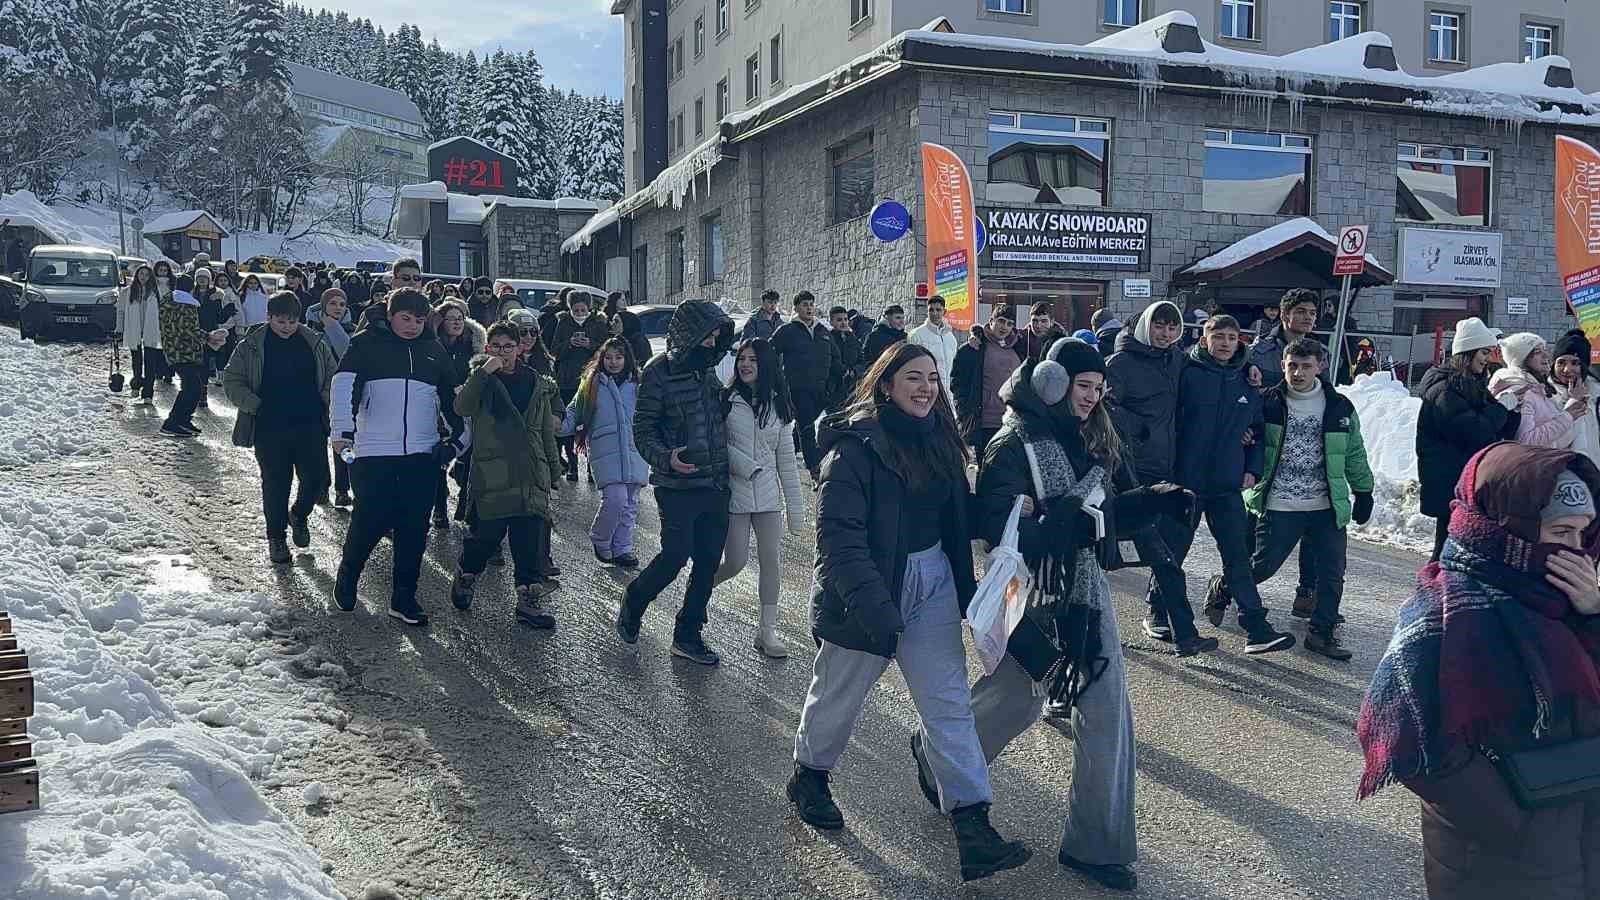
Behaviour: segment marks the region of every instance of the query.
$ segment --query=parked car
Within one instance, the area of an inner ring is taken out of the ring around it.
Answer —
[[[19,316],[21,337],[28,338],[48,334],[63,327],[97,331],[102,339],[115,331],[120,269],[116,255],[109,251],[83,245],[39,245],[29,252],[23,280]]]
[[[22,290],[20,282],[5,276],[0,276],[0,320],[9,321],[17,319],[19,311]]]
[[[495,280],[497,284],[509,284],[515,289],[524,307],[536,311],[540,310],[546,302],[564,288],[571,288],[575,291],[590,295],[592,307],[603,305],[607,297],[607,292],[592,286],[566,282],[532,279],[500,278]]]
[[[246,272],[255,271],[259,273],[283,274],[292,265],[291,261],[284,257],[272,256],[263,254],[251,257],[241,262],[239,267],[241,271]]]
[[[364,274],[372,275],[377,274],[386,274],[391,271],[392,261],[360,260],[355,263],[355,270]]]
[[[117,256],[120,275],[119,284],[126,285],[131,279],[133,274],[139,266],[148,264],[147,260],[134,256]]]

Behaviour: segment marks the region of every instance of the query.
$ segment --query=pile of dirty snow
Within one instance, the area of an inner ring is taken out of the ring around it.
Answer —
[[[1339,388],[1355,405],[1366,452],[1375,478],[1374,510],[1371,520],[1364,526],[1351,525],[1352,534],[1368,541],[1394,544],[1416,549],[1431,550],[1434,531],[1434,519],[1419,513],[1420,500],[1415,440],[1420,399],[1412,396],[1404,384],[1395,380],[1391,372],[1357,376],[1355,384]]]
[[[296,828],[266,800],[257,784],[274,783],[278,760],[304,753],[340,723],[341,712],[330,704],[329,683],[345,673],[274,636],[269,625],[275,602],[263,595],[216,592],[191,564],[185,539],[109,466],[127,467],[124,433],[112,425],[104,388],[81,381],[64,365],[60,350],[23,343],[11,332],[0,333],[0,608],[9,612],[36,679],[35,715],[28,721],[41,774],[41,810],[7,815],[0,830],[0,882],[7,898],[88,897],[298,898],[340,896],[321,859]]]

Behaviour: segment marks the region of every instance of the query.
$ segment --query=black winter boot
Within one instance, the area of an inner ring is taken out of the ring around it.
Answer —
[[[311,540],[308,524],[308,517],[291,515],[289,520],[291,537],[295,546],[299,548],[306,548],[310,546]]]
[[[786,794],[795,805],[799,817],[808,824],[816,828],[826,830],[838,830],[843,828],[843,817],[831,795],[828,772],[809,768],[796,762],[794,773],[786,788]]]
[[[987,877],[1002,871],[1023,865],[1031,858],[1032,852],[1025,843],[1018,841],[1006,842],[990,824],[988,815],[990,807],[989,803],[976,803],[956,809],[950,814],[957,841],[963,882]]]
[[[556,620],[542,607],[541,598],[545,591],[541,585],[517,585],[515,589],[518,600],[515,614],[517,621],[536,629],[547,630],[556,628]]]
[[[453,605],[459,610],[467,610],[471,607],[477,574],[466,573],[458,568],[450,588],[450,594]]]
[[[335,602],[340,610],[348,612],[354,611],[358,601],[358,585],[360,573],[349,568],[342,563],[337,571],[334,593]]]
[[[269,557],[272,563],[280,565],[292,563],[292,556],[284,535],[280,533],[268,535]]]

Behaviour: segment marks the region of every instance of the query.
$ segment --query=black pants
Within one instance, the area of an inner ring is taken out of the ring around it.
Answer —
[[[824,397],[819,393],[804,390],[796,391],[791,385],[791,400],[794,406],[795,431],[799,449],[807,469],[815,472],[820,464],[822,455],[817,445],[815,434],[815,421],[824,409]]]
[[[133,348],[130,353],[133,378],[139,385],[140,396],[145,400],[153,399],[154,382],[164,374],[166,367],[162,350],[151,348]]]
[[[353,584],[357,581],[375,547],[389,529],[393,529],[393,576],[392,605],[403,606],[414,603],[434,495],[435,464],[430,453],[413,455],[357,458],[349,467],[356,502],[344,542],[341,569]]]
[[[181,386],[166,420],[165,425],[190,427],[193,423],[193,414],[205,392],[209,376],[203,363],[188,363],[176,365],[175,369],[181,380]]]
[[[1326,631],[1336,626],[1345,579],[1347,540],[1346,530],[1339,527],[1333,509],[1308,512],[1268,511],[1257,520],[1254,553],[1251,564],[1253,581],[1260,583],[1274,576],[1298,543],[1300,547],[1301,569],[1305,571],[1308,550],[1313,560],[1315,585],[1313,591],[1316,601],[1311,621],[1313,627]]]
[[[1170,627],[1175,641],[1181,641],[1198,636],[1193,611],[1187,597],[1185,575],[1172,548],[1176,546],[1187,547],[1192,540],[1187,523],[1168,516],[1158,516],[1152,527],[1144,529],[1134,535],[1133,541],[1141,559],[1150,564],[1151,572],[1147,599],[1150,606],[1152,622],[1165,623]]]
[[[433,507],[433,514],[437,517],[448,517],[450,510],[450,496],[448,484],[448,474],[446,469],[439,469]]]
[[[350,489],[350,480],[349,465],[336,453],[332,455],[333,463],[333,488],[338,492],[348,493]]]
[[[1299,555],[1296,597],[1313,597],[1316,589],[1316,572],[1317,568],[1316,549],[1313,545],[1302,544]],[[1257,551],[1256,540],[1261,521],[1252,517],[1254,522],[1247,533],[1249,550],[1253,559]]]
[[[1249,520],[1240,491],[1216,496],[1199,498],[1199,503],[1222,559],[1224,582],[1228,595],[1239,603],[1239,623],[1246,632],[1254,632],[1266,624],[1266,613],[1259,596],[1251,567],[1251,556],[1248,545]],[[1180,567],[1191,549],[1194,531],[1186,527],[1173,535],[1180,540],[1168,544],[1175,561]]]
[[[1430,563],[1439,561],[1443,547],[1448,536],[1449,520],[1450,516],[1448,512],[1436,519],[1436,528],[1433,551],[1430,557]]]
[[[709,489],[675,490],[656,487],[654,493],[659,512],[661,533],[661,551],[627,588],[624,601],[631,614],[641,617],[647,608],[692,560],[692,567],[682,607],[676,619],[675,637],[698,636],[706,620],[706,612],[729,528],[729,496],[727,492]]]
[[[576,435],[558,438],[558,443],[567,474],[570,478],[577,474],[578,454],[576,447]],[[560,389],[560,395],[563,411],[572,401],[576,394],[576,385],[569,388],[564,387]]]
[[[538,584],[543,578],[542,558],[547,551],[544,545],[546,534],[546,520],[539,516],[521,516],[508,518],[475,520],[464,543],[460,566],[462,572],[475,575],[483,572],[489,558],[497,552],[502,541],[509,535],[515,582],[518,586]]]
[[[318,499],[325,494],[328,478],[326,445],[328,437],[315,428],[298,430],[276,431],[256,434],[254,450],[261,476],[263,508],[268,535],[283,535],[291,518],[302,519],[309,515]],[[297,478],[299,483],[293,507],[288,506],[291,482]]]

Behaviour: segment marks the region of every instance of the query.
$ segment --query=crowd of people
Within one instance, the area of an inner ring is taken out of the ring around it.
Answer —
[[[518,622],[538,630],[557,626],[546,599],[560,586],[550,551],[559,483],[586,476],[601,498],[588,536],[597,564],[635,571],[615,614],[619,639],[635,645],[649,608],[686,568],[689,579],[672,629],[671,655],[711,666],[721,659],[703,635],[714,589],[746,568],[755,539],[760,617],[752,648],[775,660],[790,653],[777,631],[783,535],[814,532],[812,675],[796,733],[787,795],[802,820],[822,830],[844,827],[830,782],[874,682],[897,662],[922,721],[909,746],[926,801],[951,819],[963,881],[1023,865],[1032,853],[991,826],[989,766],[1040,715],[1070,717],[1076,769],[1096,776],[1073,780],[1058,862],[1116,890],[1135,887],[1133,712],[1107,570],[1148,568],[1146,635],[1183,657],[1217,651],[1219,638],[1199,632],[1183,568],[1204,517],[1222,562],[1205,593],[1204,618],[1218,628],[1235,602],[1247,656],[1289,650],[1297,638],[1271,624],[1259,590],[1298,546],[1300,573],[1290,615],[1306,620],[1305,649],[1338,662],[1353,657],[1340,638],[1348,528],[1373,514],[1373,479],[1356,410],[1328,377],[1328,350],[1312,336],[1320,298],[1291,289],[1252,343],[1232,315],[1210,314],[1189,347],[1178,306],[1157,299],[1126,324],[1101,311],[1090,328],[1069,336],[1046,306],[992,308],[987,322],[959,335],[937,295],[915,329],[894,305],[876,323],[838,305],[822,321],[814,295],[767,292],[740,332],[717,303],[686,300],[673,311],[664,352],[653,354],[619,293],[593,311],[584,295],[565,293],[534,311],[487,279],[424,285],[416,260],[400,259],[387,291],[364,294],[290,270],[283,290],[264,297],[247,274],[141,266],[125,293],[122,339],[134,355],[135,390],[148,403],[151,382],[174,370],[183,381],[161,433],[188,437],[213,370],[238,411],[232,442],[256,453],[270,560],[282,565],[310,541],[308,518],[319,504],[353,505],[332,598],[341,611],[355,610],[368,557],[386,536],[394,546],[388,614],[411,626],[430,621],[417,581],[428,528],[466,527],[448,598],[463,611],[508,543]],[[1457,325],[1452,358],[1424,377],[1418,435],[1423,511],[1440,518],[1438,546],[1376,679],[1361,723],[1370,766],[1363,793],[1400,779],[1425,799],[1431,884],[1453,883],[1470,852],[1451,806],[1478,789],[1471,737],[1486,723],[1457,704],[1439,716],[1440,677],[1507,693],[1493,672],[1428,669],[1442,647],[1467,652],[1481,640],[1532,674],[1541,718],[1600,707],[1592,663],[1600,635],[1591,618],[1570,637],[1545,619],[1559,612],[1599,613],[1593,492],[1600,490],[1600,391],[1580,332],[1550,344],[1467,320]],[[1012,512],[1033,588],[999,667],[969,686],[961,624],[978,587],[973,540],[999,545]],[[1448,611],[1516,575],[1474,553],[1517,540],[1517,571],[1546,576],[1533,614],[1493,620],[1513,632],[1510,648],[1489,624],[1454,626]],[[658,554],[642,565],[634,533],[641,491],[649,485],[659,512]],[[1529,661],[1553,637],[1588,670],[1547,674]],[[1432,623],[1419,647],[1403,632],[1409,622]],[[1600,718],[1578,717],[1568,730],[1600,730]],[[719,380],[716,365],[732,353],[733,377]],[[814,523],[807,523],[806,487],[816,492]],[[1442,888],[1437,896],[1503,896]],[[1593,864],[1572,882],[1593,889]],[[1403,715],[1419,701],[1433,718]],[[1489,375],[1494,347],[1506,365]]]

